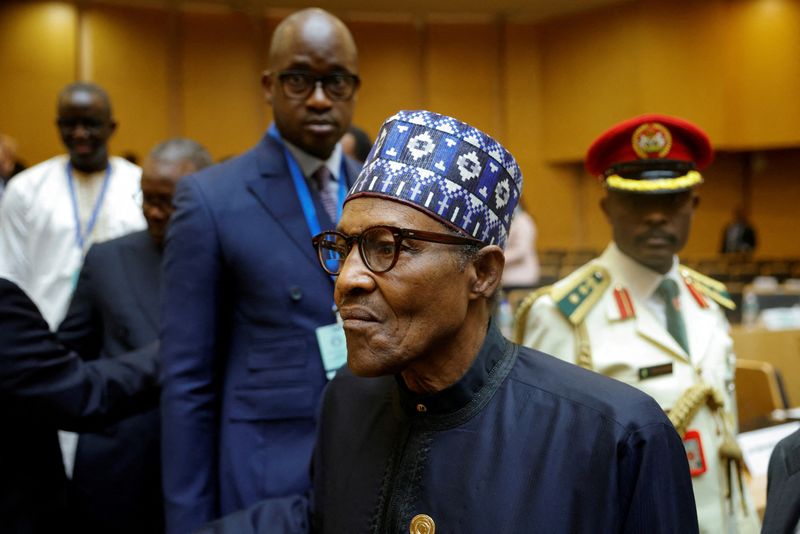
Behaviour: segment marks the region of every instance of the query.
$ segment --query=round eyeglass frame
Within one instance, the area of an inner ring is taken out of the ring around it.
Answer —
[[[358,245],[359,254],[366,267],[375,274],[379,274],[387,272],[395,266],[399,258],[402,242],[407,239],[451,245],[472,245],[482,249],[486,244],[475,238],[451,234],[401,228],[385,225],[377,225],[368,228],[359,234],[353,235],[348,235],[338,231],[328,231],[322,232],[312,238],[312,243],[316,250],[319,262],[325,272],[334,276],[340,274],[342,265],[350,253],[354,244]],[[394,240],[394,251],[392,260],[386,268],[374,268],[363,248],[364,236],[376,230],[387,230],[392,236]],[[324,258],[325,249],[340,253],[341,257],[338,261],[338,270],[332,270],[326,263],[333,258]],[[345,242],[345,250],[338,250],[326,244],[336,245],[339,238]],[[331,236],[335,239],[333,240],[326,239]]]
[[[319,75],[303,70],[286,70],[275,73],[282,91],[286,97],[295,100],[305,100],[309,98],[320,84],[324,93],[331,101],[346,101],[351,99],[360,86],[360,79],[357,75],[347,72],[336,72],[324,75]],[[303,78],[308,82],[308,86],[303,92],[294,92],[291,90],[287,90],[287,78],[291,76],[298,76]],[[335,79],[347,80],[346,89],[346,93],[339,94],[331,91],[331,85]]]

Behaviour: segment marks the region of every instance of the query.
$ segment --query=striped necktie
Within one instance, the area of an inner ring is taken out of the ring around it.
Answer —
[[[679,291],[677,283],[673,280],[668,278],[664,278],[657,288],[656,292],[665,302],[666,306],[667,330],[683,349],[689,355],[689,348],[684,319],[680,310]]]
[[[337,196],[336,185],[334,182],[332,174],[327,166],[323,165],[312,174],[311,178],[316,186],[321,204],[332,221],[336,224],[337,206]]]

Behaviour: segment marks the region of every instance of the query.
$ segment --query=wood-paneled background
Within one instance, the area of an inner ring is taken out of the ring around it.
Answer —
[[[800,200],[800,4],[797,0],[640,0],[539,22],[498,15],[445,15],[341,13],[359,44],[362,84],[354,122],[374,135],[383,119],[399,109],[425,108],[459,117],[501,139],[518,159],[525,175],[524,203],[539,223],[539,248],[603,248],[610,235],[597,204],[602,192],[579,163],[590,141],[612,123],[645,111],[671,113],[692,120],[707,130],[720,152],[700,191],[702,199],[686,254],[696,257],[713,255],[718,248],[721,230],[737,203],[748,207],[760,237],[759,256],[800,256],[797,209]],[[78,78],[101,83],[110,93],[120,128],[112,140],[112,151],[145,154],[153,144],[172,135],[185,135],[203,142],[216,158],[238,153],[255,144],[271,119],[259,85],[271,31],[284,12],[242,13],[219,7],[132,7],[87,2],[4,2],[0,8],[0,131],[18,139],[21,157],[30,165],[63,151],[54,124],[56,94],[63,85]]]

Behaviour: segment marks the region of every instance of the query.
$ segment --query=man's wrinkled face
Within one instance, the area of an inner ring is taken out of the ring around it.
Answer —
[[[375,376],[399,373],[451,350],[465,324],[469,301],[470,278],[460,261],[460,247],[409,240],[404,242],[397,263],[389,272],[375,274],[366,267],[355,245],[350,252],[336,281],[335,300],[343,320],[347,343],[349,367],[356,375]],[[442,224],[418,210],[390,200],[365,197],[352,200],[346,204],[338,230],[349,235],[356,235],[373,226],[382,225],[435,232],[447,232]]]
[[[285,94],[278,77],[281,72],[298,71],[319,76],[334,74],[357,74],[357,56],[354,48],[339,28],[319,21],[312,21],[286,32],[288,40],[274,56],[269,73],[265,74],[262,80],[268,99],[272,106],[275,123],[283,137],[296,146],[321,159],[327,159],[336,144],[349,127],[353,113],[355,96],[343,101],[331,100],[319,84],[306,99],[291,98]]]
[[[70,155],[70,161],[74,168],[87,173],[100,171],[106,167],[108,159],[107,143],[116,128],[116,124],[111,117],[109,108],[101,97],[92,91],[82,90],[75,90],[63,96],[59,103],[57,123],[62,140]]]
[[[195,167],[186,161],[175,162],[171,161],[161,161],[148,158],[144,163],[141,182],[142,198],[142,211],[147,222],[149,235],[157,245],[161,246],[165,237],[168,223],[173,211],[172,201],[177,182],[183,176],[193,171]]]
[[[621,251],[641,264],[664,275],[671,268],[674,256],[684,247],[688,238],[694,211],[700,199],[691,191],[661,194],[641,194],[609,190],[607,196],[601,201],[601,205],[612,227],[613,239]]]

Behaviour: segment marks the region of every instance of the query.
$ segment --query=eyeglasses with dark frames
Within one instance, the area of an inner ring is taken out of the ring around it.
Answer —
[[[320,84],[326,96],[333,101],[345,101],[351,99],[360,84],[360,79],[357,75],[346,72],[339,72],[323,75],[318,75],[302,70],[285,70],[277,73],[277,78],[286,97],[297,100],[306,100],[316,88]]]
[[[449,234],[399,228],[381,225],[371,227],[356,235],[347,235],[337,231],[325,231],[312,238],[312,242],[317,251],[321,266],[327,273],[335,276],[341,272],[342,267],[354,244],[358,245],[359,254],[365,265],[374,273],[379,274],[391,270],[397,263],[403,241],[407,239],[453,245],[472,245],[481,248],[486,245],[477,239]]]
[[[91,118],[58,118],[56,123],[59,128],[64,131],[68,131],[75,130],[80,125],[86,130],[92,132],[98,132],[108,125],[108,121]]]

